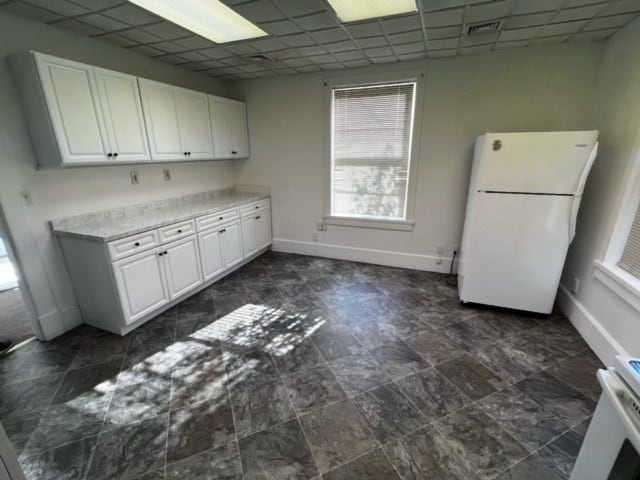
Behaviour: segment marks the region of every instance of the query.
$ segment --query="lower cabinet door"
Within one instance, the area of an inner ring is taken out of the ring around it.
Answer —
[[[245,258],[253,254],[257,251],[258,247],[256,236],[256,220],[254,216],[252,216],[247,218],[243,218],[242,223],[242,232],[243,244],[244,256]]]
[[[131,323],[160,307],[169,301],[169,292],[163,266],[161,253],[161,249],[155,249],[114,263],[114,273],[126,324]]]
[[[221,238],[221,234],[218,229],[213,229],[199,234],[199,243],[201,264],[205,282],[206,281],[220,274],[224,269],[224,265]]]
[[[161,247],[165,262],[171,300],[202,284],[202,277],[199,254],[195,235]]]
[[[258,249],[266,248],[271,242],[271,220],[269,211],[259,213],[256,217],[256,225],[255,230],[256,238],[256,242]]]
[[[227,225],[220,231],[221,235],[223,256],[225,267],[230,268],[241,262],[244,258],[243,253],[243,236],[240,227],[240,222]]]

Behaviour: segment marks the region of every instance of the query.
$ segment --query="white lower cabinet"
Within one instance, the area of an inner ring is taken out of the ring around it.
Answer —
[[[245,252],[245,256],[250,255],[265,247],[271,243],[271,225],[270,212],[267,210],[254,213],[242,219],[243,247]]]
[[[222,252],[225,265],[225,268],[230,268],[242,262],[249,254],[243,253],[243,248],[241,228],[239,222],[226,225],[221,231],[221,236]]]
[[[206,281],[215,277],[222,272],[225,268],[223,257],[222,248],[221,234],[217,228],[199,233],[198,238],[199,242],[201,262],[204,279]]]
[[[192,236],[163,247],[162,254],[167,276],[171,299],[179,297],[203,283],[199,254],[196,237]]]
[[[162,256],[162,250],[154,249],[122,260],[113,264],[113,268],[121,304],[124,315],[125,323],[129,324],[166,304],[170,299]]]

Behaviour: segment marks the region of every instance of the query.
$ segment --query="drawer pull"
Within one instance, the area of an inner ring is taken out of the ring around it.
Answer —
[[[164,254],[161,252],[157,254],[159,255],[157,256],[161,256]]]
[[[134,245],[135,247],[139,247],[140,246],[140,242],[135,242]]]
[[[162,252],[166,255],[169,253],[166,251]]]
[[[257,220],[261,218],[261,216],[256,216],[255,219]]]
[[[225,233],[226,231],[226,229],[223,229],[218,232],[220,233]]]
[[[220,216],[222,217],[219,217],[219,220],[223,220],[224,217]]]
[[[257,205],[253,208],[258,209],[259,207],[259,205]]]
[[[237,151],[231,151],[232,154],[235,155],[237,154]]]
[[[178,229],[177,232],[178,233],[182,233],[182,229]]]

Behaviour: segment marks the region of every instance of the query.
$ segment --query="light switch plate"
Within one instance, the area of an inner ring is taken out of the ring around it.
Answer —
[[[139,180],[139,176],[137,171],[131,171],[130,174],[131,183],[135,185],[140,183]]]
[[[164,169],[163,172],[164,180],[167,181],[171,181],[171,173],[169,169]]]

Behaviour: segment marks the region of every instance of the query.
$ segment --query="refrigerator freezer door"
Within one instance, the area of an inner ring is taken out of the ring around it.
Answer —
[[[542,313],[550,313],[553,305],[569,243],[570,215],[574,197],[510,194],[475,193],[471,201],[475,202],[473,216],[466,219],[463,240],[463,248],[459,270],[459,292],[461,301],[491,305]]]
[[[576,194],[580,189],[580,181],[588,171],[590,157],[597,140],[598,131],[577,132],[489,133],[483,145],[483,152],[479,156],[478,175],[475,190],[507,192],[562,194]]]

